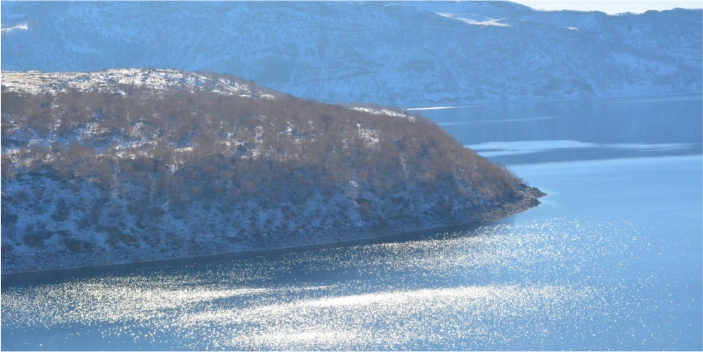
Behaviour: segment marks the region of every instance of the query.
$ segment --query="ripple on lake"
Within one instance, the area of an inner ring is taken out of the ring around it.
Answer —
[[[632,341],[641,341],[647,314],[647,297],[632,294],[650,284],[642,280],[630,282],[612,271],[627,271],[628,262],[649,251],[648,244],[637,240],[638,230],[626,222],[582,222],[567,218],[555,218],[547,221],[518,224],[496,223],[455,232],[440,233],[429,239],[294,251],[242,259],[231,259],[190,266],[172,266],[118,275],[102,275],[59,283],[2,289],[3,348],[46,349],[98,348],[201,349],[356,349],[574,348],[632,346]],[[41,332],[41,337],[22,345],[14,345],[15,338],[29,329]]]

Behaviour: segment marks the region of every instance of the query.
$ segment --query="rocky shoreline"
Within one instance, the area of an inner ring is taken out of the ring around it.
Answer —
[[[523,190],[521,191],[524,196],[519,198],[514,202],[509,202],[497,205],[493,209],[485,211],[480,221],[491,221],[510,216],[511,215],[525,211],[540,204],[539,198],[546,196],[547,194],[535,187],[525,186]]]

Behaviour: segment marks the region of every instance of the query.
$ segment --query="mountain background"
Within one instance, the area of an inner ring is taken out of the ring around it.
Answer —
[[[2,7],[2,70],[95,71],[113,68],[158,68],[229,73],[296,96],[333,103],[344,102],[372,103],[408,107],[477,102],[562,99],[700,93],[702,89],[702,10],[676,10],[610,16],[600,12],[545,12],[508,2],[189,2],[3,2]]]

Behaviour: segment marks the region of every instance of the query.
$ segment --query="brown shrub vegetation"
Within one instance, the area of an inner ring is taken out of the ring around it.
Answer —
[[[13,177],[16,172],[37,172],[46,168],[63,180],[84,179],[97,184],[106,190],[125,191],[120,185],[133,184],[144,190],[144,194],[134,196],[147,207],[156,202],[167,202],[176,207],[195,198],[222,199],[254,198],[297,204],[317,190],[333,190],[349,181],[359,182],[381,197],[421,184],[448,183],[458,193],[469,196],[459,185],[469,185],[484,195],[497,199],[508,197],[514,192],[515,178],[504,168],[496,166],[464,147],[433,123],[419,116],[409,119],[367,113],[279,94],[272,100],[177,90],[156,92],[140,87],[130,87],[127,95],[87,92],[65,92],[52,95],[22,95],[10,92],[2,92],[2,139],[21,129],[25,135],[34,135],[46,141],[45,145],[30,147],[19,145],[11,158],[3,150],[2,171],[4,178]]]

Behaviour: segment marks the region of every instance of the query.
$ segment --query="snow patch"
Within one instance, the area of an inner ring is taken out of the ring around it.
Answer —
[[[357,126],[359,130],[359,134],[360,138],[366,142],[370,146],[372,146],[376,144],[380,141],[379,132],[378,130],[374,130],[361,128],[361,124],[357,124]]]
[[[453,19],[461,21],[468,24],[474,25],[491,26],[506,27],[510,27],[510,25],[506,23],[499,22],[505,19],[500,19],[486,18],[482,20],[477,20],[463,17],[459,14],[451,13],[436,13],[439,15],[444,17]]]
[[[20,72],[10,71],[2,71],[2,90],[20,93],[39,94],[50,92],[54,94],[71,90],[125,94],[124,85],[139,87],[150,87],[157,90],[178,89],[193,91],[208,91],[221,95],[253,98],[258,97],[265,99],[275,99],[274,95],[257,90],[253,90],[249,85],[226,79],[216,79],[210,76],[202,74],[168,69],[110,69],[96,72],[62,72],[48,73],[37,71]]]
[[[14,30],[28,30],[28,25],[25,23],[11,27],[5,28],[0,29],[1,32],[10,32]]]
[[[394,117],[402,118],[406,118],[413,122],[415,118],[412,115],[406,114],[402,112],[389,109],[378,108],[358,107],[350,107],[351,110],[359,111],[376,115],[384,115]]]

